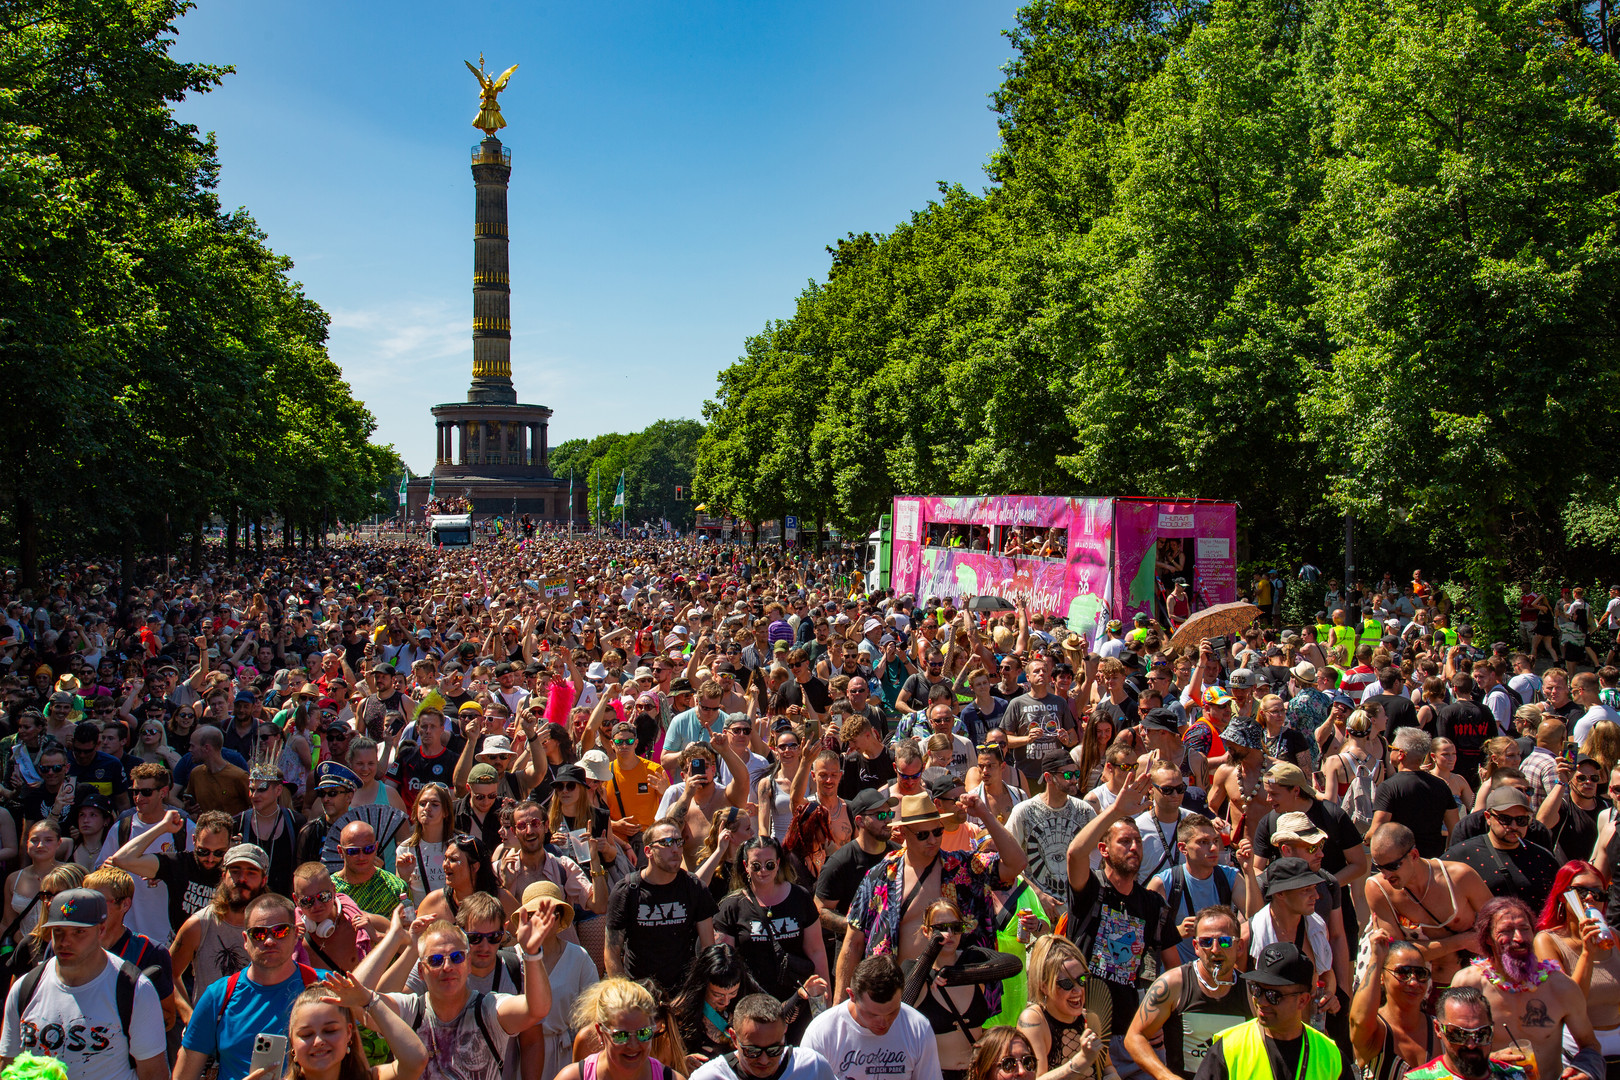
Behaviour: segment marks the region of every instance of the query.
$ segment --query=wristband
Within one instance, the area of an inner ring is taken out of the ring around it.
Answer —
[[[542,961],[544,957],[543,952],[533,954],[520,950],[520,954],[524,962],[529,962]]]

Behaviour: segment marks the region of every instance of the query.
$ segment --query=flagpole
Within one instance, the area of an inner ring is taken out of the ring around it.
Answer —
[[[598,465],[595,470],[595,513],[593,521],[593,535],[599,535],[600,519],[600,470]]]
[[[626,517],[627,507],[627,492],[625,492],[625,471],[621,470],[620,490],[621,496],[620,502],[621,516],[621,540],[627,539]]]
[[[570,540],[573,538],[573,514],[572,505],[574,490],[574,480],[572,467],[570,467],[569,482],[568,509],[568,533]]]

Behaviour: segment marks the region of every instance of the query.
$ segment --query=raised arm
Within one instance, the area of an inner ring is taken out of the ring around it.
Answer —
[[[1067,865],[1071,887],[1077,891],[1085,887],[1090,877],[1090,855],[1114,823],[1125,818],[1136,816],[1147,803],[1147,791],[1150,784],[1151,769],[1129,778],[1112,805],[1105,811],[1086,824],[1070,843],[1067,850]]]

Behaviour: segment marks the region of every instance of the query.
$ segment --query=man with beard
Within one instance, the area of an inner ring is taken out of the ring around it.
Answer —
[[[1255,969],[1242,974],[1257,1018],[1217,1033],[1195,1075],[1197,1080],[1350,1080],[1361,1076],[1350,1054],[1343,1054],[1331,1039],[1304,1023],[1312,1005],[1312,964],[1292,943],[1274,942],[1261,952]]]
[[[1493,897],[1517,897],[1537,911],[1544,904],[1551,890],[1559,865],[1552,853],[1537,845],[1523,840],[1524,833],[1532,819],[1530,805],[1524,794],[1513,787],[1495,787],[1486,798],[1487,834],[1452,845],[1444,855],[1444,861],[1465,863],[1477,872]]]
[[[828,857],[815,883],[814,895],[820,923],[826,937],[829,956],[836,956],[848,931],[847,912],[867,872],[895,848],[889,841],[896,813],[894,809],[898,801],[875,789],[865,789],[846,804],[854,826],[854,838]]]
[[[1136,983],[1150,954],[1166,969],[1179,966],[1179,930],[1165,922],[1166,900],[1136,882],[1142,859],[1142,836],[1134,819],[1146,807],[1152,767],[1159,763],[1154,758],[1146,771],[1128,780],[1112,805],[1090,822],[1071,840],[1067,853],[1069,889],[1069,927],[1067,934],[1091,960],[1090,969],[1111,998],[1114,1034],[1110,1041],[1110,1056],[1123,1080],[1140,1074],[1122,1044],[1127,1017],[1134,1015],[1138,1005]],[[1089,859],[1094,851],[1102,852],[1101,874],[1092,873]]]
[[[189,1020],[193,1011],[179,983],[188,968],[195,967],[193,984],[199,996],[212,984],[241,970],[248,965],[249,955],[244,944],[245,912],[252,901],[267,891],[269,857],[262,849],[250,844],[237,844],[226,853],[223,874],[212,904],[188,918],[176,936],[171,952],[176,983],[175,995],[181,1018]],[[289,956],[294,943],[288,943]]]
[[[1605,1067],[1593,1027],[1588,1017],[1583,992],[1555,961],[1537,960],[1533,953],[1534,923],[1530,906],[1516,896],[1498,896],[1480,908],[1475,925],[1481,956],[1455,976],[1452,987],[1471,987],[1484,995],[1491,1015],[1502,1018],[1495,1026],[1490,1048],[1498,1052],[1511,1047],[1529,1055],[1537,1075],[1550,1079],[1562,1073],[1565,1047],[1573,1043],[1577,1052],[1571,1056],[1574,1066],[1590,1078],[1605,1076]],[[1562,1080],[1572,1080],[1571,1073],[1564,1072]]]
[[[1148,990],[1122,1042],[1133,1061],[1156,1080],[1189,1080],[1197,1071],[1213,1035],[1248,1017],[1244,993],[1234,991],[1237,981],[1236,963],[1241,947],[1242,919],[1228,906],[1209,906],[1197,914],[1191,936],[1195,959],[1165,972]]]
[[[681,823],[670,819],[661,819],[645,829],[647,866],[627,876],[614,888],[607,916],[605,958],[606,974],[634,979],[650,978],[668,993],[682,985],[700,950],[708,948],[714,942],[713,917],[718,907],[708,889],[682,867]]]
[[[530,885],[539,881],[549,881],[559,887],[570,905],[599,914],[607,912],[609,892],[606,869],[602,866],[596,844],[590,844],[589,878],[572,857],[553,855],[544,845],[549,834],[546,811],[537,801],[525,800],[514,809],[513,828],[517,838],[516,850],[508,848],[497,869],[502,885],[514,896],[522,896]],[[561,934],[563,940],[579,943],[571,926]]]
[[[1488,1053],[1494,1027],[1490,1004],[1475,987],[1454,987],[1444,990],[1437,1002],[1434,1023],[1444,1047],[1443,1054],[1421,1067],[1408,1070],[1405,1076],[1411,1080],[1523,1080],[1526,1074],[1524,1069],[1516,1065],[1491,1060]]]

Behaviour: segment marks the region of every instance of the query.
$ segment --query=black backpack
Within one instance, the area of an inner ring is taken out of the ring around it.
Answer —
[[[109,957],[118,966],[118,977],[116,987],[116,1001],[118,1013],[127,1048],[132,1020],[134,999],[140,972],[125,959]],[[17,992],[17,1005],[19,1020],[25,1013],[37,990],[39,982],[49,959],[35,965],[19,982]],[[135,1059],[129,1055],[130,1068],[135,1068]]]

